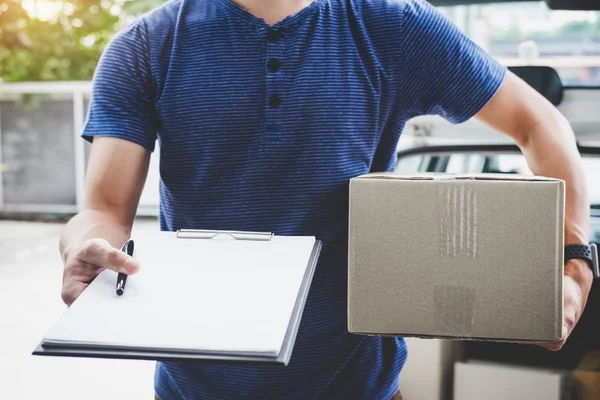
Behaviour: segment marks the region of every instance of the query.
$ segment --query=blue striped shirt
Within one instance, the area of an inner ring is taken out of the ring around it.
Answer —
[[[110,136],[132,141],[152,152],[157,141],[160,146],[160,223],[163,230],[191,228],[267,231],[282,235],[312,235],[325,242],[306,307],[290,365],[286,367],[208,365],[201,363],[157,363],[154,387],[161,399],[389,399],[398,389],[400,372],[407,355],[404,339],[357,336],[346,332],[348,185],[350,178],[372,171],[394,170],[396,145],[407,120],[417,115],[436,114],[456,124],[469,119],[487,103],[500,86],[506,71],[424,0],[315,0],[301,11],[271,26],[229,0],[173,0],[136,21],[114,37],[104,52],[95,74],[92,98],[83,136],[90,141],[95,136]],[[206,304],[194,304],[195,318],[201,318]]]

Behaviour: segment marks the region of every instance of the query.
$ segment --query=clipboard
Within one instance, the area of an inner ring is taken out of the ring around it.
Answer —
[[[304,241],[304,248],[309,250],[306,264],[302,272],[301,278],[291,311],[280,350],[277,354],[261,354],[249,352],[224,352],[154,347],[113,345],[106,343],[90,343],[64,342],[42,339],[32,353],[33,355],[44,356],[127,359],[165,361],[223,363],[273,365],[288,365],[291,358],[302,316],[319,257],[322,245],[321,241],[314,237],[310,249],[305,237],[298,237]],[[273,233],[265,232],[181,229],[174,233],[174,237],[177,241],[186,239],[203,242],[225,237],[233,242],[256,242],[293,241],[294,237],[277,237]],[[136,243],[136,250],[140,245]],[[72,307],[76,305],[78,299]]]

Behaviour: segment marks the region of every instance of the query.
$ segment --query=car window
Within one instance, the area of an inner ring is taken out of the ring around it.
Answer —
[[[444,172],[451,173],[469,173],[481,171],[483,167],[485,160],[485,156],[477,154],[456,154],[449,158],[446,171]]]
[[[532,175],[525,158],[519,154],[489,154],[467,153],[457,153],[445,155],[418,154],[399,158],[396,171],[403,173],[434,171],[459,174],[464,173],[499,173]],[[600,169],[600,157],[584,156],[583,164],[590,192],[590,200],[593,205],[600,206],[600,180],[598,176]],[[435,161],[435,165],[431,165],[431,161]],[[440,165],[446,169],[439,169]]]
[[[489,157],[489,160],[493,160],[498,167],[500,173],[516,173],[529,175],[533,174],[528,167],[525,159],[523,156],[516,154],[502,154]],[[600,170],[600,157],[583,157],[583,164],[586,175],[588,186],[590,190],[590,200],[593,204],[600,205],[600,180],[598,174]],[[487,173],[491,171],[483,171]]]
[[[497,59],[508,66],[521,65],[545,65],[553,67],[557,70],[565,86],[600,86],[600,11],[551,11],[543,1],[537,2],[513,2],[497,4],[487,4],[464,6],[440,7],[443,13],[453,20],[460,29]]]

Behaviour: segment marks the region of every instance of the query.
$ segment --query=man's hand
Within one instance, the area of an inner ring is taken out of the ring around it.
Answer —
[[[148,150],[132,142],[108,137],[96,137],[93,143],[87,172],[85,200],[81,211],[68,222],[61,236],[59,248],[65,266],[63,278],[62,299],[67,305],[71,305],[93,279],[105,268],[129,274],[135,273],[139,267],[138,263],[118,248],[130,237],[131,230],[148,169],[150,154]]]
[[[99,273],[105,269],[110,269],[116,272],[124,273],[129,275],[134,274],[139,271],[139,264],[136,260],[125,253],[111,246],[108,241],[101,239],[89,239],[77,248],[70,250],[66,252],[64,273],[63,274],[63,283],[61,295],[63,302],[69,306],[74,302],[89,284]]]
[[[561,349],[572,332],[585,308],[586,303],[593,281],[593,274],[587,263],[582,260],[575,259],[569,261],[565,267],[564,286],[564,313],[562,339],[557,342],[542,344],[542,346],[553,351],[557,351]]]

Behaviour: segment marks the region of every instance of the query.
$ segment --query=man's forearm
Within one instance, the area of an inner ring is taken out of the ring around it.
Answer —
[[[589,229],[590,207],[588,189],[586,185],[586,177],[571,127],[563,116],[555,110],[523,136],[525,140],[519,145],[527,160],[530,169],[537,175],[559,178],[566,182],[565,235],[565,244],[587,243],[589,239]]]
[[[132,227],[122,223],[120,220],[110,213],[96,210],[84,210],[69,221],[66,225],[62,233],[59,244],[59,250],[64,261],[67,258],[72,249],[89,239],[96,238],[101,238],[107,240],[113,247],[120,247],[129,237]]]
[[[557,110],[547,113],[547,117],[522,136],[526,139],[519,145],[527,160],[531,170],[538,175],[558,178],[564,180],[566,185],[565,230],[565,244],[579,244],[588,243],[589,237],[589,222],[590,208],[588,191],[585,174],[572,130],[568,122]],[[567,333],[571,330],[583,311],[591,287],[593,274],[591,270],[583,260],[570,260],[565,266],[565,293],[569,293],[569,299],[565,304],[565,313],[568,317],[566,321]]]
[[[504,81],[497,93],[477,115],[478,119],[495,129],[508,135],[515,140],[526,158],[530,168],[535,174],[561,179],[566,182],[565,243],[587,243],[589,236],[589,196],[587,191],[585,174],[572,129],[563,115],[549,102],[522,80],[508,70]]]
[[[535,124],[529,132],[522,132],[521,138],[525,138],[519,144],[533,172],[538,175],[560,178],[566,182],[565,233],[565,244],[579,244],[588,243],[590,210],[589,197],[585,173],[572,130],[568,122],[555,108],[548,112],[542,122]],[[550,344],[545,346],[552,350],[560,349],[575,326],[585,308],[593,280],[593,275],[591,270],[584,260],[575,259],[565,264],[564,272],[565,276],[563,289],[564,303],[563,340],[557,345]]]

